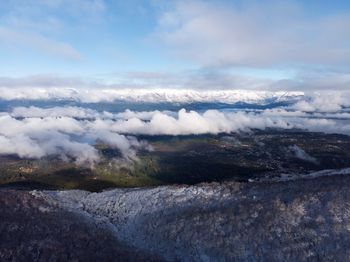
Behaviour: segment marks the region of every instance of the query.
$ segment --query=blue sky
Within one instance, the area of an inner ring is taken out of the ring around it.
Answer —
[[[189,88],[213,87],[218,88],[241,88],[244,84],[254,81],[265,81],[270,88],[277,81],[287,81],[290,88],[300,83],[316,88],[326,88],[331,85],[336,85],[343,89],[348,87],[350,82],[350,1],[301,1],[256,1],[190,0],[186,1],[144,0],[9,0],[0,2],[0,69],[1,85],[18,78],[66,78],[111,85],[180,87]],[[190,79],[199,79],[196,83]]]

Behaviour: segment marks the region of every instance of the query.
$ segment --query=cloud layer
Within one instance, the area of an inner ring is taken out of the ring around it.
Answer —
[[[94,147],[95,143],[101,142],[111,147],[119,150],[124,158],[128,160],[136,160],[136,155],[135,150],[146,146],[133,137],[129,137],[113,132],[109,129],[101,129],[98,124],[93,125],[88,121],[79,121],[71,117],[52,117],[48,116],[17,119],[4,112],[0,117],[0,154],[10,155],[12,154],[27,158],[41,158],[47,156],[58,156],[63,160],[73,160],[78,164],[92,166],[100,160],[98,152]]]
[[[317,98],[309,101],[310,106],[296,104],[297,110],[290,107],[248,112],[236,112],[212,110],[201,112],[181,110],[177,112],[165,111],[136,112],[128,110],[120,113],[100,112],[88,108],[72,107],[56,107],[52,108],[22,107],[15,108],[10,112],[0,112],[0,154],[13,154],[26,158],[40,158],[48,156],[57,156],[64,160],[73,161],[80,165],[87,165],[92,166],[100,161],[100,156],[94,145],[101,142],[120,151],[123,157],[128,160],[137,160],[137,150],[149,148],[146,143],[138,140],[135,136],[140,135],[190,135],[241,132],[249,132],[254,129],[264,129],[269,128],[288,129],[297,128],[311,131],[344,134],[350,135],[350,115],[347,111],[335,112],[336,106],[317,108],[318,102]],[[295,155],[300,158],[308,158],[303,152],[294,148]]]
[[[202,69],[204,70],[194,70],[174,72],[138,72],[116,73],[102,75],[101,78],[85,77],[65,77],[52,74],[33,75],[24,77],[0,77],[0,93],[6,93],[25,92],[26,89],[37,89],[32,92],[42,92],[47,89],[59,88],[65,92],[68,88],[76,90],[82,93],[88,89],[98,89],[115,91],[128,89],[136,90],[142,95],[143,92],[174,90],[217,91],[223,90],[230,91],[239,90],[254,91],[268,91],[272,92],[285,91],[298,91],[302,92],[323,91],[348,91],[350,86],[350,74],[346,71],[333,72],[328,70],[307,70],[302,73],[300,72],[294,75],[282,75],[274,78],[273,74],[280,71],[256,70],[247,75],[242,72]],[[107,81],[103,78],[108,78],[115,79]]]
[[[330,14],[326,16],[311,16],[306,13],[303,6],[294,1],[267,1],[262,3],[255,1],[244,1],[241,5],[218,1],[177,1],[175,7],[161,16],[158,22],[158,39],[175,50],[176,54],[195,62],[202,66],[250,66],[254,67],[271,66],[317,65],[336,66],[349,66],[350,50],[348,44],[350,40],[350,28],[344,25],[350,24],[350,13],[345,11],[341,14]]]

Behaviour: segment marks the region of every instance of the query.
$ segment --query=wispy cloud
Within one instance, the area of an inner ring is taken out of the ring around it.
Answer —
[[[299,146],[295,145],[291,146],[290,145],[289,149],[294,155],[297,158],[311,163],[316,164],[318,163],[316,158],[315,158],[311,156],[301,148]]]
[[[35,50],[38,52],[43,52],[47,54],[55,56],[66,59],[77,60],[81,60],[82,58],[81,54],[68,43],[52,39],[39,34],[22,32],[18,31],[8,28],[4,27],[0,27],[0,41],[7,44],[12,47],[23,48],[30,48]]]
[[[348,90],[350,83],[349,64],[350,58],[350,26],[350,10],[336,8],[329,13],[321,3],[323,12],[312,14],[305,8],[309,5],[296,0],[280,1],[268,0],[263,3],[256,1],[192,0],[162,1],[154,0],[150,1],[60,0],[12,0],[0,2],[0,43],[1,53],[10,61],[8,68],[3,64],[4,73],[16,75],[51,73],[70,75],[98,75],[104,81],[95,81],[94,79],[64,78],[56,76],[24,77],[20,79],[8,78],[0,78],[0,87],[61,87],[84,88],[96,87],[111,88],[154,88],[209,90],[222,90],[226,89],[292,91],[336,90]],[[169,62],[169,52],[175,57],[175,63]],[[277,71],[293,72],[281,76]],[[114,75],[108,74],[108,70],[120,72]],[[144,42],[145,38],[154,40]]]
[[[350,13],[343,12],[339,15],[333,15],[318,17],[313,17],[304,13],[302,6],[290,1],[269,1],[261,3],[248,1],[239,7],[222,1],[177,1],[175,7],[161,16],[158,23],[157,39],[174,50],[177,55],[195,62],[201,66],[214,66],[218,67],[237,66],[250,66],[254,67],[269,66],[294,66],[309,65],[340,66],[349,65],[350,53],[349,43],[350,39],[350,28],[346,25],[350,24]]]
[[[265,91],[300,91],[307,92],[331,90],[345,91],[349,90],[350,84],[350,74],[346,72],[335,72],[313,71],[297,74],[294,78],[278,79],[272,79],[268,77],[257,77],[237,74],[239,73],[224,72],[216,70],[189,70],[177,72],[155,71],[140,71],[121,73],[115,73],[99,75],[92,77],[76,77],[61,76],[52,74],[34,75],[22,77],[0,77],[0,88],[41,88],[48,89],[53,87],[58,88],[74,88],[83,93],[85,89],[93,88],[108,89],[150,89],[164,89],[184,89],[201,91],[216,90],[242,90]],[[7,90],[2,93],[16,92],[16,90]],[[71,55],[75,56],[75,51],[66,53]]]
[[[73,1],[62,0],[44,1],[33,1],[15,0],[0,4],[1,8],[6,11],[0,14],[0,43],[5,44],[3,47],[9,47],[10,52],[15,47],[22,50],[34,50],[38,53],[47,54],[59,58],[70,60],[82,60],[82,53],[68,40],[67,34],[74,28],[81,26],[82,23],[88,24],[92,21],[101,19],[106,8],[105,4],[103,0],[89,0],[85,1],[81,0]]]

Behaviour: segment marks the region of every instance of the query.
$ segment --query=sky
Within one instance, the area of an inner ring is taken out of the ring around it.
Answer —
[[[124,88],[227,89],[318,90],[349,90],[350,83],[350,2],[345,0],[307,0],[266,1],[216,0],[81,0],[8,0],[0,2],[0,87],[16,87],[20,86],[39,87],[80,87],[84,88],[101,87]]]

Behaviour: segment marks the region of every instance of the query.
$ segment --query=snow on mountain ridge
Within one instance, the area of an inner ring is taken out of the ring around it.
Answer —
[[[113,102],[115,101],[132,102],[165,103],[163,102],[174,103],[209,103],[213,102],[220,103],[229,103],[231,104],[239,102],[252,103],[265,103],[268,101],[273,101],[275,102],[293,100],[299,98],[304,97],[304,92],[288,92],[282,91],[274,92],[270,91],[224,90],[214,90],[208,91],[188,90],[166,89],[87,89],[61,88],[0,88],[0,99],[5,100],[72,100],[84,103]]]

